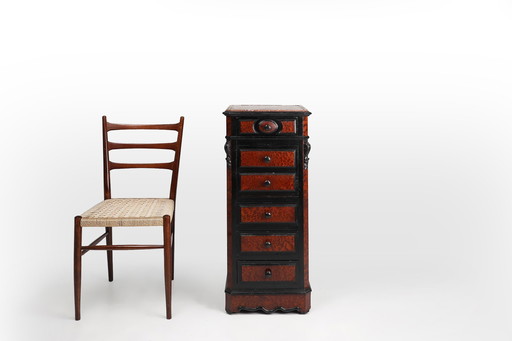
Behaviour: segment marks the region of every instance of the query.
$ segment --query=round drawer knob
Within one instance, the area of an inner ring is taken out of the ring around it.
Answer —
[[[272,274],[272,270],[270,269],[266,269],[265,272],[265,278],[271,278]]]
[[[263,160],[265,161],[263,162],[269,163],[271,161],[271,157],[269,156],[264,156]]]
[[[265,212],[265,218],[271,218],[272,217],[272,213],[270,212]]]
[[[276,121],[272,120],[262,120],[257,123],[257,128],[260,133],[266,134],[270,134],[275,133],[278,131],[279,127],[278,123]]]
[[[273,244],[269,241],[265,241],[265,242],[264,244],[265,248],[270,248],[272,245]]]
[[[268,187],[269,186],[271,185],[271,181],[269,180],[265,180],[264,182],[264,186]]]

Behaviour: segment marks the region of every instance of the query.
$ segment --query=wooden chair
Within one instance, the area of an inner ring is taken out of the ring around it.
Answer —
[[[143,125],[109,123],[104,115],[102,119],[103,126],[104,200],[90,209],[80,216],[75,216],[74,243],[74,281],[75,319],[80,321],[81,275],[81,261],[84,254],[91,250],[107,250],[108,281],[113,281],[113,263],[112,250],[164,249],[164,270],[166,309],[166,318],[171,319],[171,282],[174,277],[174,245],[175,207],[184,117],[181,117],[179,123],[173,124],[151,124]],[[128,168],[154,168],[171,170],[172,174],[169,198],[152,199],[148,198],[142,199],[133,198],[129,199],[111,199],[110,171],[117,169],[126,169]],[[163,226],[163,245],[112,245],[112,228],[123,226]],[[116,143],[108,141],[108,132],[115,130],[128,130],[126,129],[177,130],[177,141],[170,143]],[[163,163],[151,163],[139,164],[110,162],[109,151],[117,149],[140,149],[138,148],[174,150],[175,154],[173,162]],[[82,231],[83,227],[105,227],[105,232],[88,246],[82,246]],[[106,239],[106,245],[98,245],[102,239]]]

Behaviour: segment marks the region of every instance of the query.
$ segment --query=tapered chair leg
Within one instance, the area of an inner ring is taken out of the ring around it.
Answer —
[[[81,216],[75,217],[74,238],[74,291],[75,313],[75,320],[80,320],[81,318],[80,310],[81,288],[81,258],[82,256],[81,251],[82,241],[82,237]]]
[[[172,287],[172,269],[171,230],[170,216],[166,214],[163,218],[163,228],[164,250],[164,274],[165,288],[166,310],[166,318],[171,320],[171,309]]]
[[[173,281],[174,279],[174,271],[175,253],[175,227],[174,229],[175,223],[175,216],[174,214],[171,224],[171,231],[172,239],[171,243],[172,255],[172,272],[171,277]]]
[[[113,280],[113,251],[111,250],[107,250],[107,259],[108,275],[108,279],[111,283]],[[106,245],[112,245],[113,241],[112,231],[112,227],[106,227],[106,232],[108,233],[106,237]]]

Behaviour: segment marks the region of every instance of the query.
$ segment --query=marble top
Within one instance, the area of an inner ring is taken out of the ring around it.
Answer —
[[[269,113],[298,113],[302,115],[309,115],[310,113],[306,108],[300,105],[230,105],[223,114],[230,115],[236,114]]]

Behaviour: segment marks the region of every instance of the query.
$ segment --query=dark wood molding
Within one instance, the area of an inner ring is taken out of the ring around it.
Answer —
[[[233,295],[226,293],[226,310],[229,314],[246,311],[249,312],[253,312],[258,311],[264,313],[269,313],[278,311],[285,312],[297,312],[303,314],[309,312],[311,305],[311,297],[310,293],[301,294],[265,295]]]

